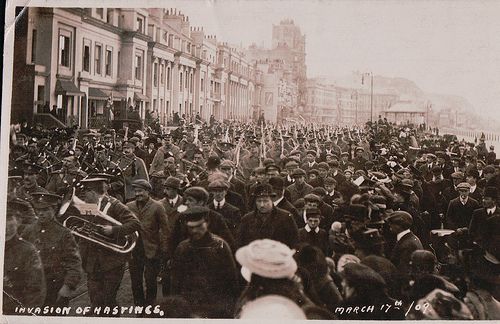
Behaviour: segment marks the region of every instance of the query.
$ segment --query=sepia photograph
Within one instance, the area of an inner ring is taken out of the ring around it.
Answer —
[[[5,6],[5,24],[1,122],[0,177],[7,180],[0,188],[0,225],[5,231],[0,250],[3,277],[1,322],[88,321],[177,319],[258,320],[500,320],[500,134],[500,2],[490,1],[179,0],[165,1],[10,1]]]

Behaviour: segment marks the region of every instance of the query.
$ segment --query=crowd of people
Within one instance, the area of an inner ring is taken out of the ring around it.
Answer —
[[[381,118],[360,128],[309,124],[276,125],[264,122],[248,123],[232,121],[186,124],[180,118],[179,126],[160,131],[119,129],[81,130],[76,128],[46,129],[41,125],[12,127],[10,147],[4,273],[3,314],[16,314],[20,307],[67,306],[85,280],[91,308],[114,308],[125,271],[129,271],[134,306],[160,305],[164,317],[187,318],[396,319],[500,319],[500,211],[498,207],[500,184],[499,161],[492,146],[487,148],[483,137],[475,144],[427,130],[425,126],[394,125]]]

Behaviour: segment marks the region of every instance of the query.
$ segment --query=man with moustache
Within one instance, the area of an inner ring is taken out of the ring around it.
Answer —
[[[168,225],[166,213],[162,205],[158,202],[150,197],[152,188],[149,182],[143,179],[137,179],[132,184],[136,199],[128,203],[127,206],[139,220],[141,224],[141,228],[139,232],[139,238],[136,246],[132,252],[132,257],[129,262],[133,296],[135,305],[139,306],[148,305],[152,305],[155,303],[157,294],[157,277],[160,272],[162,264],[167,262],[168,258],[168,245],[170,234],[170,228]],[[143,280],[146,284],[146,292],[144,295]]]

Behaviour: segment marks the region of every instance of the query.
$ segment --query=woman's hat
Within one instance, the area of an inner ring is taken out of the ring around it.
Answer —
[[[294,276],[297,269],[297,264],[293,257],[295,250],[290,249],[288,246],[280,242],[268,239],[264,239],[262,240],[256,240],[236,251],[236,260],[245,268],[250,272],[265,278],[277,279],[286,278],[291,278]]]

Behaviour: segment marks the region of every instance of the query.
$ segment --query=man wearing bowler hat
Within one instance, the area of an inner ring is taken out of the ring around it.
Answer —
[[[282,242],[292,248],[298,243],[298,230],[294,220],[289,212],[274,206],[272,198],[274,195],[271,185],[267,184],[257,184],[254,190],[255,204],[255,210],[242,217],[238,238],[238,247],[244,246],[257,239],[264,239],[266,238]]]
[[[132,252],[132,257],[129,262],[133,296],[135,305],[139,306],[146,305],[151,305],[155,303],[157,291],[157,277],[160,271],[162,263],[166,263],[169,251],[168,246],[170,235],[170,228],[167,221],[167,216],[161,203],[151,198],[150,195],[152,188],[149,182],[143,179],[139,179],[132,183],[136,199],[128,203],[127,206],[139,220],[141,224],[138,241],[136,246]],[[146,294],[144,294],[143,281],[145,280],[146,286]]]
[[[486,187],[485,189],[482,203],[483,207],[475,210],[472,214],[472,218],[469,225],[469,234],[472,240],[482,246],[483,244],[484,235],[487,231],[486,224],[487,224],[486,220],[492,217],[496,217],[500,216],[500,211],[498,207],[498,197],[499,199],[498,189],[495,187]]]
[[[83,269],[87,274],[87,284],[91,305],[94,307],[113,307],[117,305],[116,300],[117,293],[123,277],[128,256],[127,254],[117,252],[82,238],[79,243]],[[112,225],[100,225],[100,234],[115,238],[132,234],[140,229],[141,225],[139,221],[129,209],[129,208],[114,198],[107,195],[107,178],[97,177],[84,179],[81,182],[83,186],[83,195],[82,199],[89,204],[95,204],[100,211],[121,223]]]
[[[73,296],[82,276],[82,264],[78,247],[70,230],[58,224],[54,218],[60,201],[60,196],[44,192],[32,193],[31,203],[38,217],[37,223],[26,226],[21,235],[26,240],[32,243],[39,251],[43,266],[46,280],[46,297],[44,303],[47,306],[68,306],[69,298]]]

